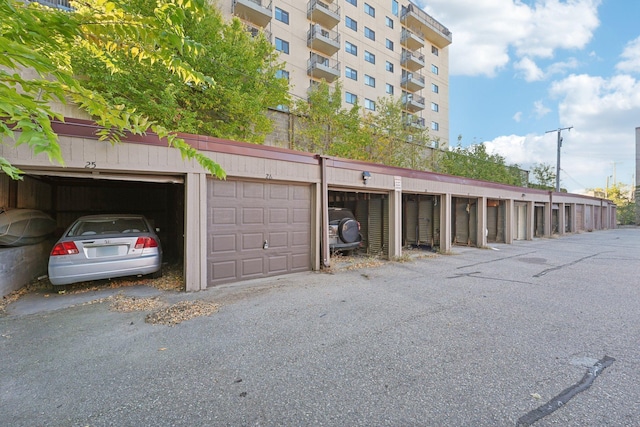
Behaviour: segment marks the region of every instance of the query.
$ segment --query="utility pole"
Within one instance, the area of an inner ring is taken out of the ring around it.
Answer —
[[[563,139],[561,136],[561,130],[569,130],[573,128],[573,126],[569,126],[571,127],[559,128],[555,130],[548,131],[544,133],[557,132],[557,157],[556,180],[556,192],[560,192],[560,168],[561,148]]]

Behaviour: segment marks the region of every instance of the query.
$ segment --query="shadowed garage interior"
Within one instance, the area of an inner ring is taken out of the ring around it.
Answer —
[[[184,188],[182,176],[128,175],[111,175],[101,174],[96,178],[85,178],[86,173],[75,176],[65,176],[44,171],[26,171],[23,181],[12,181],[4,174],[0,183],[0,207],[38,209],[48,214],[56,220],[57,228],[52,238],[43,243],[38,251],[29,251],[27,247],[13,248],[0,247],[0,264],[8,268],[16,265],[16,257],[20,258],[24,265],[35,266],[30,280],[45,274],[49,251],[58,236],[77,218],[83,215],[111,213],[121,213],[141,214],[147,217],[155,228],[159,229],[158,233],[163,249],[165,263],[182,263],[184,252]],[[30,261],[29,257],[45,258]],[[13,287],[13,284],[3,284],[3,286]]]

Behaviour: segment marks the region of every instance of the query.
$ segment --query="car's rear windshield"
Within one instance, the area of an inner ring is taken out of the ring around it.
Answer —
[[[101,218],[97,219],[78,220],[69,231],[67,236],[71,237],[78,236],[84,236],[106,234],[124,234],[145,232],[149,231],[145,221],[141,218]]]

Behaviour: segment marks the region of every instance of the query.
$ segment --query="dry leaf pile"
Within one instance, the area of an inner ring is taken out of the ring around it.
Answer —
[[[120,294],[109,298],[111,301],[110,310],[114,311],[123,312],[146,311],[151,311],[166,306],[166,303],[161,301],[156,297],[150,298],[128,297]]]
[[[163,309],[151,313],[146,316],[145,321],[152,324],[162,324],[172,326],[193,318],[203,316],[207,316],[217,311],[220,305],[210,302],[196,300],[194,301],[182,301]]]

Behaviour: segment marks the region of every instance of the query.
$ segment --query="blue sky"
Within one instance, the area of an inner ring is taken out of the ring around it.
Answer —
[[[453,146],[461,134],[463,147],[475,143],[485,143],[489,150],[503,155],[509,163],[516,163],[527,169],[534,163],[547,163],[555,168],[557,156],[557,128],[574,126],[571,130],[562,132],[563,140],[560,177],[562,186],[573,192],[582,192],[585,188],[606,187],[607,179],[632,185],[635,172],[635,128],[640,126],[640,1],[600,0],[430,0],[416,2],[453,32],[453,42],[450,48],[450,141]]]

